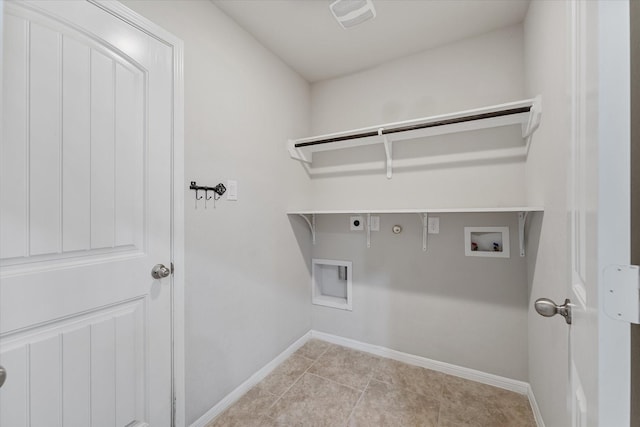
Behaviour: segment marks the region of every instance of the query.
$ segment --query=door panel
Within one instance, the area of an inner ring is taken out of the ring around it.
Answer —
[[[28,25],[26,20],[5,13],[3,21],[4,26],[3,49],[3,63],[11,63],[13,67],[3,67],[3,99],[11,99],[11,108],[3,108],[3,129],[0,160],[2,175],[11,176],[13,180],[7,180],[0,176],[0,243],[0,258],[14,258],[28,255],[27,246],[27,225],[28,213],[27,208],[28,193],[25,191],[27,187],[27,113],[28,104],[26,95],[28,86],[27,58],[27,37]]]
[[[171,177],[173,61],[172,49],[92,3],[80,1],[6,2],[4,11],[3,118],[7,125],[2,136],[1,207],[0,226],[3,233],[0,256],[0,363],[7,369],[7,381],[0,391],[0,425],[123,426],[137,420],[161,427],[171,424],[171,277],[156,281],[149,275],[153,265],[171,263]]]
[[[0,354],[0,359],[3,366],[11,376],[17,378],[17,380],[6,381],[1,390],[0,395],[0,424],[11,426],[24,426],[28,425],[28,419],[30,410],[29,405],[28,383],[26,379],[28,374],[28,365],[29,355],[27,346],[23,346],[19,348],[3,350]]]
[[[148,301],[141,299],[57,321],[20,333],[3,336],[2,363],[12,377],[0,391],[0,424],[10,426],[24,425],[24,408],[34,408],[29,413],[33,425],[62,425],[57,420],[64,421],[64,425],[125,425],[135,419],[143,420],[144,414],[144,350],[140,343],[144,342],[144,312]],[[14,392],[9,385],[19,387]],[[23,410],[10,411],[15,407]],[[44,420],[38,424],[37,419]]]
[[[30,23],[28,36],[29,40],[27,56],[29,62],[28,79],[29,110],[25,112],[29,124],[28,131],[28,164],[26,168],[29,172],[28,230],[29,240],[29,255],[39,255],[59,252],[61,244],[60,228],[60,182],[61,168],[60,159],[62,130],[60,125],[61,111],[60,93],[61,67],[61,41],[58,33],[42,25]],[[1,178],[11,181],[11,177],[3,176]],[[11,33],[4,37],[11,38]]]
[[[91,350],[91,332],[89,327],[83,327],[63,333],[61,338],[63,351],[62,373],[63,407],[64,420],[70,425],[90,425],[91,415],[91,382],[85,379],[90,378],[91,366],[91,358],[87,356]]]
[[[143,129],[147,126],[144,119],[146,74],[139,64],[133,63],[99,45],[85,34],[65,28],[55,29],[55,21],[48,26],[12,15],[8,8],[7,20],[15,21],[5,29],[5,39],[11,44],[14,57],[22,58],[27,65],[7,77],[5,87],[13,87],[13,78],[21,84],[8,95],[8,99],[27,99],[22,108],[10,113],[18,125],[29,124],[21,130],[10,127],[5,139],[10,145],[2,160],[8,167],[2,169],[3,195],[2,230],[11,230],[10,239],[3,239],[6,249],[0,253],[3,266],[46,260],[92,255],[91,249],[100,249],[103,256],[117,250],[143,250],[144,234],[144,194],[143,181],[145,150]],[[26,249],[8,242],[19,242],[26,239],[29,243]],[[22,188],[17,188],[15,178],[22,178]],[[29,195],[25,201],[22,194]]]
[[[570,377],[569,400],[572,413],[572,427],[587,427],[590,410],[593,415],[597,413],[597,375],[591,374],[597,371],[598,334],[597,329],[597,288],[594,273],[597,263],[597,243],[595,239],[597,203],[597,179],[593,173],[593,148],[597,143],[597,114],[592,105],[597,101],[597,81],[593,61],[597,59],[597,51],[592,50],[594,31],[593,20],[597,13],[597,2],[572,1],[570,5],[572,66],[571,95],[572,124],[571,129],[571,185],[570,189],[571,265],[570,299],[573,303],[573,322],[570,332],[569,354],[570,362]]]
[[[61,372],[59,368],[61,361],[60,350],[60,340],[58,336],[51,336],[39,341],[35,341],[30,344],[28,349],[29,357],[27,369],[29,373],[28,379],[29,389],[29,406],[38,409],[30,411],[30,425],[45,426],[43,425],[61,426],[62,414],[61,405],[62,399],[61,386]]]
[[[114,247],[114,210],[115,142],[114,130],[115,126],[114,73],[114,65],[112,60],[103,54],[93,51],[91,55],[91,155],[90,169],[91,195],[91,249]]]
[[[90,47],[70,37],[63,36],[62,65],[62,127],[64,131],[62,141],[62,253],[91,249],[90,233],[90,203],[91,187],[90,172],[91,144],[85,143],[91,139],[91,78]]]

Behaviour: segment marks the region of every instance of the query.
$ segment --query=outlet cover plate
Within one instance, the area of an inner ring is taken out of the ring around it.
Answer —
[[[227,200],[232,201],[237,201],[238,199],[238,184],[236,180],[227,180]]]
[[[370,231],[380,231],[380,216],[371,216],[370,219]]]
[[[431,234],[439,234],[439,228],[440,230],[439,221],[439,217],[428,217],[428,233]]]

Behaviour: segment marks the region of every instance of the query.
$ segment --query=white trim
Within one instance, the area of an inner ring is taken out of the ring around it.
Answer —
[[[524,206],[522,207],[473,207],[451,208],[422,208],[400,209],[364,209],[342,210],[295,210],[287,211],[287,215],[338,214],[396,214],[449,213],[511,213],[544,211],[544,207],[534,206]]]
[[[597,28],[592,31],[597,34],[598,69],[597,106],[598,112],[591,117],[598,119],[597,152],[597,189],[597,204],[590,214],[594,214],[597,222],[597,274],[593,272],[591,285],[597,285],[596,302],[589,305],[589,310],[597,309],[597,315],[588,313],[589,324],[583,326],[583,332],[591,329],[597,319],[597,335],[588,342],[589,346],[597,338],[598,352],[588,360],[596,359],[598,372],[581,372],[586,398],[587,417],[597,425],[626,426],[632,424],[630,417],[631,361],[630,324],[612,319],[605,314],[603,304],[606,290],[602,278],[603,269],[612,264],[630,265],[631,208],[630,203],[630,158],[630,122],[636,118],[631,116],[630,105],[630,21],[628,1],[612,2],[602,0],[597,2]],[[598,377],[596,397],[593,388],[586,385],[585,375]],[[570,351],[580,351],[585,349],[573,347]]]
[[[172,283],[172,293],[173,359],[173,396],[175,403],[175,427],[184,427],[186,423],[185,390],[184,311],[184,285],[185,281],[184,244],[184,65],[184,45],[182,40],[166,30],[116,1],[87,0],[109,13],[172,48],[173,52],[173,69],[174,73],[173,90],[173,127],[172,180],[173,184],[172,193],[172,261],[175,267]]]
[[[541,412],[538,405],[534,395],[532,387],[528,384],[528,390],[527,394],[528,398],[534,417],[537,427],[545,427]]]
[[[174,427],[184,427],[186,423],[185,356],[185,305],[184,300],[185,278],[185,249],[184,242],[185,238],[184,197],[184,68],[184,46],[182,40],[176,39],[174,46],[174,134],[173,157],[173,219],[172,223],[173,235],[173,247],[172,260],[174,268],[173,277],[173,346],[174,356],[173,363],[174,381],[173,386],[174,408]]]
[[[311,338],[317,339],[390,359],[425,368],[481,383],[497,387],[528,396],[529,384],[525,382],[495,375],[472,369],[430,359],[354,340],[318,331],[311,330]]]
[[[312,304],[345,310],[352,311],[352,261],[337,260],[319,259],[314,258],[312,261],[312,275],[311,280],[312,300]],[[322,294],[322,289],[323,274],[318,277],[321,266],[327,266],[346,267],[347,271],[347,275],[345,287],[346,296],[344,298],[331,296]]]
[[[312,336],[311,330],[297,340],[281,353],[241,384],[235,389],[221,400],[197,420],[189,426],[192,427],[204,427],[233,404],[254,386],[265,378],[270,373],[290,356],[307,342]]]

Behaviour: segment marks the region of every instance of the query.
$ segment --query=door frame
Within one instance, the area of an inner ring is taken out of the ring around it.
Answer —
[[[598,67],[599,79],[598,108],[600,112],[598,135],[598,227],[599,317],[598,322],[599,346],[598,425],[630,425],[630,340],[630,324],[610,318],[604,311],[604,295],[606,288],[602,278],[605,267],[616,264],[630,265],[630,226],[631,222],[630,151],[631,132],[630,19],[629,11],[630,1],[612,2],[600,0],[598,4],[598,45],[599,58]],[[621,388],[624,398],[619,399]]]
[[[171,260],[173,273],[171,277],[171,336],[172,362],[171,389],[173,405],[171,427],[184,427],[186,422],[185,393],[184,298],[185,265],[184,260],[184,45],[182,40],[164,29],[115,0],[85,0],[90,3],[163,43],[172,49],[173,81],[172,142],[171,187]]]
[[[640,125],[637,121],[631,120],[631,133],[630,137],[631,147],[631,234],[631,249],[630,260],[632,265],[640,265]],[[630,80],[631,84],[630,117],[637,117],[640,112],[640,2],[629,1],[630,11],[630,44],[631,54],[630,61],[631,75]],[[631,325],[631,427],[640,427],[640,325]]]

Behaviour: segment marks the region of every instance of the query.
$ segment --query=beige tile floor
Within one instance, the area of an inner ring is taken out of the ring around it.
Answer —
[[[379,357],[316,340],[310,340],[301,348],[211,423],[207,427],[232,426],[333,426],[354,427],[358,426],[493,427],[536,427],[535,421],[526,396],[430,370]]]

